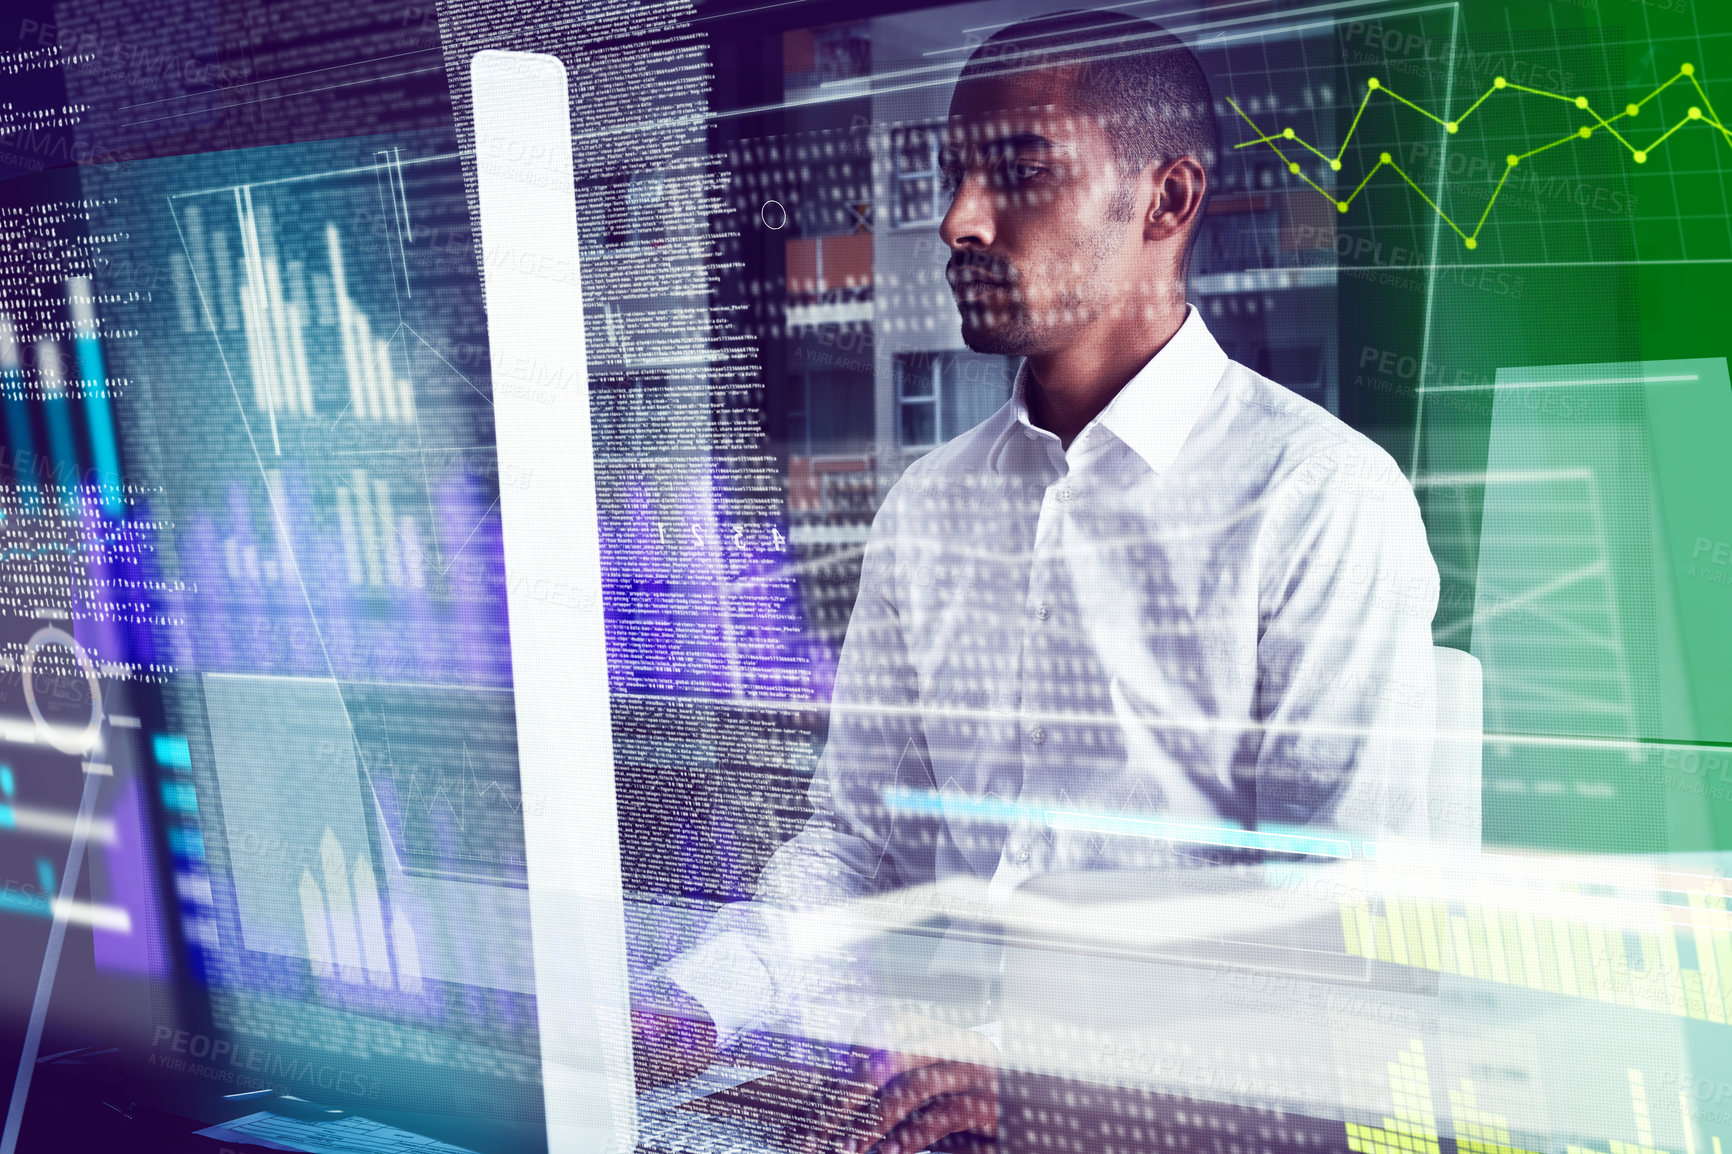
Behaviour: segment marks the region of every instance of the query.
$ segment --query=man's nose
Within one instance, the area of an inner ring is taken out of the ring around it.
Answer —
[[[995,236],[995,207],[994,194],[984,173],[971,173],[963,177],[940,226],[940,235],[946,245],[956,251],[990,248]]]

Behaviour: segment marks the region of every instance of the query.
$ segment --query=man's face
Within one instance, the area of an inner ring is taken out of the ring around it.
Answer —
[[[1137,286],[1149,272],[1142,257],[1141,218],[1133,181],[1120,173],[1109,136],[1072,98],[1076,69],[1058,66],[960,82],[951,101],[942,168],[956,193],[939,231],[952,253],[945,273],[961,312],[963,341],[976,352],[1032,356],[1068,347],[1098,321],[1120,314],[1138,298]]]

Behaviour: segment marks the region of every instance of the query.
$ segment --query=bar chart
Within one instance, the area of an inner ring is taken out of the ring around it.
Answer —
[[[382,255],[390,246],[377,238],[347,241],[335,219],[309,230],[305,221],[284,229],[282,222],[306,211],[306,203],[281,204],[286,195],[244,185],[222,193],[190,197],[178,214],[188,261],[204,310],[203,326],[216,335],[237,390],[250,397],[254,415],[263,419],[273,456],[284,454],[286,426],[294,422],[314,435],[342,419],[403,425],[415,423],[416,406],[405,344],[415,338],[403,325],[394,296],[406,276]],[[314,205],[366,196],[364,187],[347,196],[294,194]],[[354,218],[354,210],[339,203],[332,211]],[[394,297],[386,301],[376,289],[389,284]],[[188,315],[182,325],[199,322]]]
[[[412,994],[422,991],[421,962],[414,929],[406,918],[396,917],[387,925],[373,868],[364,855],[356,856],[351,865],[334,833],[327,826],[318,849],[323,878],[316,878],[310,868],[302,871],[299,888],[309,961],[316,976],[397,989]]]

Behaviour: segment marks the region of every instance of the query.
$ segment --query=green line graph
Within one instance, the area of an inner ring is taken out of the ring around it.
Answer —
[[[1268,134],[1229,96],[1228,102],[1259,136],[1234,146],[1235,150],[1260,145],[1269,146],[1286,164],[1288,169],[1344,214],[1382,168],[1392,169],[1464,242],[1466,249],[1477,249],[1478,238],[1511,172],[1527,159],[1567,143],[1591,139],[1600,127],[1630,153],[1635,164],[1644,164],[1674,133],[1696,121],[1713,129],[1732,147],[1732,131],[1721,122],[1691,63],[1682,64],[1677,73],[1640,100],[1609,117],[1602,116],[1584,95],[1571,96],[1521,85],[1500,76],[1454,120],[1440,116],[1388,88],[1375,77],[1368,79],[1363,97],[1338,151],[1332,156],[1302,138],[1290,127]],[[1588,114],[1595,123],[1582,125],[1568,135],[1522,153],[1509,153],[1497,185],[1471,233],[1450,217],[1386,151],[1345,198],[1339,198],[1305,174],[1301,165],[1282,151],[1281,143],[1290,143],[1311,152],[1337,173],[1342,169],[1342,159],[1373,95],[1379,92],[1435,122],[1452,135],[1497,92],[1510,91],[1563,102]],[[1632,142],[1633,123],[1642,113],[1644,107],[1681,80],[1693,85],[1702,103],[1689,107],[1687,114],[1643,148]],[[1626,121],[1622,133],[1615,124]]]

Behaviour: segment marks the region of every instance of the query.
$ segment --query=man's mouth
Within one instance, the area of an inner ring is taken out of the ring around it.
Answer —
[[[957,301],[968,303],[984,302],[997,299],[1009,293],[1009,286],[999,281],[976,280],[953,286],[953,295]]]
[[[1012,286],[1008,279],[976,267],[951,265],[946,270],[946,278],[950,285],[953,295],[958,302],[978,302],[997,299],[1011,292]]]

